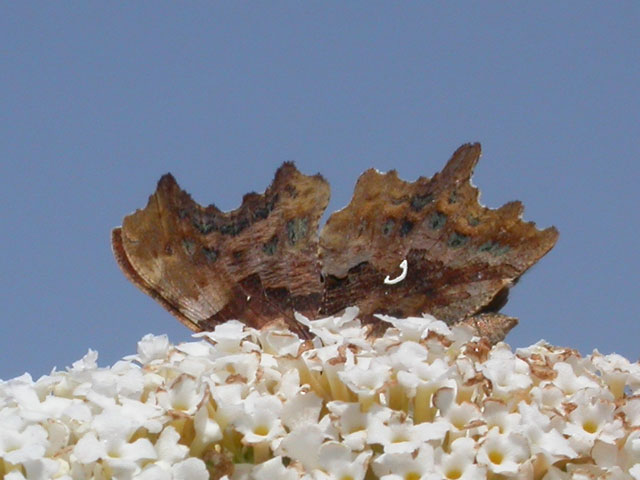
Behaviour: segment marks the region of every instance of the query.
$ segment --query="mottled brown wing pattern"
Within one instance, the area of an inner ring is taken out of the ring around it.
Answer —
[[[517,321],[496,312],[505,301],[509,287],[553,246],[558,236],[554,227],[539,231],[532,222],[521,221],[522,205],[513,201],[494,211],[479,204],[478,191],[469,181],[480,154],[479,144],[462,145],[439,174],[410,183],[399,179],[395,171],[384,174],[368,169],[358,180],[351,203],[331,216],[318,237],[318,222],[329,200],[329,185],[320,175],[308,176],[299,173],[293,164],[287,162],[276,172],[275,179],[263,194],[246,194],[239,209],[224,213],[214,206],[202,207],[181,190],[171,175],[163,176],[145,208],[125,217],[122,227],[113,230],[112,241],[116,258],[126,276],[194,331],[210,330],[223,321],[236,318],[258,328],[273,322],[283,322],[302,335],[308,334],[294,319],[295,310],[312,318],[336,313],[353,304],[359,307],[363,320],[375,323],[374,313],[385,313],[401,317],[430,313],[450,323],[464,321],[494,342],[504,337]],[[407,260],[406,277],[396,283],[385,283],[385,276],[396,277],[401,261]]]
[[[125,217],[122,227],[113,232],[113,245],[119,264],[130,279],[144,291],[158,300],[187,326],[195,331],[212,330],[217,323],[234,318],[242,319],[259,328],[273,321],[283,321],[296,331],[301,329],[293,317],[294,310],[312,316],[323,296],[317,254],[317,224],[329,200],[329,186],[321,176],[304,176],[290,163],[286,163],[277,172],[274,181],[264,194],[246,194],[239,209],[225,213],[213,206],[201,207],[187,193],[181,190],[171,175],[163,176],[145,208]]]
[[[552,227],[540,232],[533,223],[521,221],[522,205],[513,201],[494,211],[478,203],[479,192],[470,182],[471,175],[480,155],[480,145],[464,145],[457,150],[442,172],[430,179],[422,177],[412,183],[401,181],[395,171],[383,174],[373,170],[366,171],[358,181],[352,201],[347,207],[332,215],[320,234],[320,257],[326,285],[324,314],[347,306],[352,298],[357,298],[361,314],[365,319],[378,312],[404,316],[427,312],[448,322],[460,321],[485,309],[498,295],[502,296],[515,280],[552,248],[557,238],[557,230]],[[408,265],[406,279],[393,285],[384,283],[384,278],[399,271],[398,266],[406,258]]]

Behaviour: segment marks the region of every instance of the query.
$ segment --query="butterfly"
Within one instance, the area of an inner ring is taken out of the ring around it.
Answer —
[[[518,320],[498,313],[516,280],[553,247],[559,234],[553,226],[540,231],[533,222],[522,221],[523,204],[513,201],[493,210],[478,203],[479,192],[469,181],[482,151],[479,144],[464,144],[453,155],[442,170],[431,178],[421,177],[412,183],[401,180],[395,171],[382,173],[370,168],[357,181],[351,203],[331,215],[320,232],[317,227],[330,198],[329,183],[319,174],[308,176],[299,172],[293,163],[283,163],[265,193],[247,193],[238,209],[225,213],[213,205],[202,207],[180,188],[171,174],[162,176],[146,207],[125,217],[121,226],[112,231],[112,246],[118,264],[129,279],[194,331],[208,331],[228,319],[237,319],[257,329],[277,322],[307,338],[310,333],[295,319],[294,311],[313,319],[336,314],[351,306],[358,306],[360,319],[375,326],[381,323],[374,314],[386,314],[397,317],[419,316],[425,312],[449,323],[465,322],[495,343],[503,338]]]

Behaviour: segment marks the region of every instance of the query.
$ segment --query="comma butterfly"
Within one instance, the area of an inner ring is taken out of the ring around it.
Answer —
[[[515,281],[553,247],[559,234],[554,227],[538,230],[534,223],[522,221],[523,204],[514,200],[495,210],[478,204],[478,191],[469,181],[481,152],[479,144],[465,144],[455,152],[442,171],[429,178],[421,177],[412,184],[399,179],[395,170],[384,174],[370,168],[359,177],[350,205],[332,214],[319,234],[317,225],[329,201],[329,185],[321,175],[303,176],[291,162],[282,165],[264,194],[247,193],[238,209],[225,213],[212,205],[204,207],[194,202],[169,173],[163,176],[145,208],[124,218],[122,226],[113,230],[112,243],[116,259],[127,277],[194,331],[210,330],[223,321],[236,318],[257,329],[274,322],[284,322],[290,329],[306,337],[309,333],[294,317],[295,310],[312,319],[337,313],[350,305],[358,306],[361,320],[377,324],[374,314],[381,313],[399,317],[416,316],[425,312],[449,323],[466,322],[493,343],[502,339],[518,320],[496,312],[506,303],[508,291]]]

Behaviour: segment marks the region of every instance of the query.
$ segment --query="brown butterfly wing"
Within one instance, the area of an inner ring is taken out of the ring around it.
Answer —
[[[463,145],[456,151],[443,170],[430,179],[422,177],[412,183],[400,180],[395,171],[383,174],[372,169],[365,172],[357,182],[351,204],[330,217],[320,236],[320,256],[326,289],[321,312],[330,313],[352,304],[356,298],[362,317],[370,319],[374,313],[386,313],[400,317],[429,313],[447,322],[457,322],[486,309],[498,295],[503,296],[514,281],[551,249],[557,238],[555,227],[539,231],[532,222],[521,221],[522,205],[518,202],[511,202],[496,210],[478,204],[478,191],[470,182],[471,175],[480,155],[480,145]],[[400,273],[399,264],[406,259],[408,264],[406,277],[397,284],[384,283],[385,276],[395,277]]]
[[[241,319],[257,329],[273,321],[283,321],[298,332],[301,328],[292,316],[294,311],[315,316],[322,297],[323,287],[319,275],[317,235],[318,221],[328,202],[329,186],[321,176],[304,176],[290,163],[285,163],[277,172],[272,185],[262,194],[247,194],[238,209],[225,213],[213,206],[202,207],[181,190],[171,175],[163,176],[145,208],[125,217],[122,227],[114,230],[112,237],[115,255],[123,271],[137,286],[157,300],[183,323],[194,331],[211,330],[217,323],[230,319]]]

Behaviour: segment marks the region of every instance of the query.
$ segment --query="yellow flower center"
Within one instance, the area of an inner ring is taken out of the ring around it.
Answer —
[[[260,426],[256,426],[253,431],[256,435],[266,436],[269,432],[269,431],[268,427],[263,425],[258,425]]]
[[[405,480],[419,480],[421,476],[419,473],[414,472],[410,472],[405,475]]]
[[[583,429],[588,433],[593,434],[597,432],[597,425],[595,422],[591,421],[585,421],[583,424]]]
[[[446,473],[446,478],[452,480],[458,479],[462,476],[462,472],[458,469],[454,468],[455,469],[448,470]]]
[[[502,452],[493,450],[495,451],[493,451],[489,452],[489,456],[488,454],[489,459],[492,463],[497,465],[501,464],[504,458]]]

